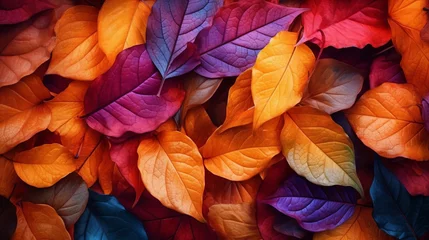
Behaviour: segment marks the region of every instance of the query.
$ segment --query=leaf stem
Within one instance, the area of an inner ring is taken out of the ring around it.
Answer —
[[[157,94],[157,97],[160,97],[162,89],[164,85],[165,81],[164,77],[161,82],[161,84]]]

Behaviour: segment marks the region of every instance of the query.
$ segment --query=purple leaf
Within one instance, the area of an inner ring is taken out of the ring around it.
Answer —
[[[269,204],[281,212],[296,219],[302,228],[310,231],[317,232],[335,228],[343,223],[353,215],[357,197],[355,190],[349,187],[336,186],[330,187],[324,187],[313,184],[309,182],[304,178],[297,175],[294,175],[289,178],[278,188],[276,193],[266,198],[263,202]]]
[[[155,130],[160,125],[174,115],[179,109],[184,98],[184,91],[180,88],[180,84],[174,81],[167,81],[163,87],[160,97],[156,96],[161,84],[161,76],[151,61],[144,45],[138,45],[121,52],[112,67],[104,74],[99,77],[92,83],[87,92],[84,100],[86,121],[90,127],[108,136],[115,137],[120,137],[128,132],[143,133]]]
[[[294,19],[307,9],[291,8],[258,0],[260,1],[242,1],[230,4],[222,8],[215,16],[212,26],[201,31],[196,40],[197,45],[201,56],[201,65],[194,70],[201,75],[210,78],[216,78],[232,76],[236,76],[253,65],[260,50],[267,45],[270,39],[280,31],[287,29]]]
[[[56,6],[47,0],[0,0],[0,24],[14,24],[22,22],[28,19],[34,15],[44,10],[51,9]]]
[[[425,128],[428,133],[429,131],[429,95],[425,97],[424,97],[422,101],[422,117],[424,121],[425,125]]]
[[[162,77],[165,79],[181,75],[194,69],[199,63],[199,59],[195,58],[197,54],[193,47],[187,45],[194,41],[199,32],[210,24],[215,13],[223,5],[223,0],[157,0],[153,6],[151,14],[148,19],[147,34],[147,48],[150,56],[155,65],[161,73]]]
[[[406,83],[405,77],[402,69],[400,66],[401,56],[397,52],[393,50],[394,51],[388,51],[387,53],[380,56],[374,59],[372,63],[369,76],[370,88],[374,88],[380,85],[385,82]]]

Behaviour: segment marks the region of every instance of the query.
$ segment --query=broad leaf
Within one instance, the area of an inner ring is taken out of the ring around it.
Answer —
[[[305,45],[295,46],[298,38],[298,33],[282,31],[278,33],[260,53],[257,58],[252,70],[252,76],[251,89],[255,107],[253,126],[257,128],[267,121],[279,116],[300,102],[308,82],[309,74],[315,63],[315,58],[310,48]],[[280,98],[285,100],[279,101]]]
[[[51,1],[47,0],[19,0],[15,1],[0,1],[0,25],[7,24],[14,24],[22,22],[30,18],[34,15],[45,10],[54,8],[55,6]]]
[[[17,221],[16,208],[6,197],[0,196],[0,225],[2,226],[0,229],[0,238],[3,239],[11,239],[11,238],[15,231],[17,226]]]
[[[201,65],[194,71],[206,77],[213,78],[239,75],[243,71],[252,67],[260,50],[266,46],[272,38],[280,31],[288,29],[290,25],[298,15],[305,11],[305,9],[291,8],[258,0],[252,0],[248,1],[241,1],[227,5],[220,9],[213,21],[213,25],[201,31],[197,37],[196,42],[201,59]]]
[[[86,140],[82,141],[82,144],[87,144],[87,146],[82,146],[81,151],[79,152],[78,159],[76,165],[78,168],[78,173],[83,179],[86,183],[89,188],[96,183],[102,173],[100,171],[100,167],[103,163],[103,161],[110,161],[109,148],[109,144],[106,138],[102,137],[89,137],[89,140],[85,141]]]

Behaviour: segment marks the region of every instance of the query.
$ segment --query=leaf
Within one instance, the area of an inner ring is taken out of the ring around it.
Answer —
[[[318,233],[315,234],[313,240],[321,240],[325,239],[334,240],[348,239],[352,240],[371,239],[383,240],[392,239],[378,228],[371,214],[373,210],[372,208],[356,206],[355,211],[352,217],[350,218],[343,224],[334,229]]]
[[[38,204],[47,204],[54,208],[58,214],[63,220],[67,228],[73,226],[77,221],[84,211],[87,203],[89,194],[87,185],[85,183],[79,175],[75,173],[71,173],[51,187],[41,189],[32,187],[27,190],[25,194],[25,200]]]
[[[424,122],[425,129],[429,132],[429,96],[425,96],[422,101],[422,109],[421,107],[422,114],[422,118]]]
[[[302,15],[302,19],[304,28],[304,34],[300,42],[301,43],[311,40],[322,48],[330,46],[337,48],[355,47],[360,48],[364,48],[368,43],[374,47],[380,47],[390,40],[391,34],[386,20],[387,16],[386,10],[387,4],[385,0],[368,0],[348,2],[337,0],[325,0],[321,1],[313,0],[309,0],[304,6],[310,8],[310,11],[306,12]]]
[[[46,11],[28,20],[17,25],[3,26],[0,31],[0,74],[2,77],[0,80],[0,87],[14,84],[24,77],[31,74],[41,65],[50,58],[50,55],[55,45],[54,24],[53,15],[53,11]]]
[[[394,175],[384,167],[378,158],[375,163],[374,172],[375,177],[370,190],[371,197],[373,201],[374,209],[372,215],[379,228],[388,234],[399,239],[417,239],[429,230],[429,197],[419,196],[412,197]]]
[[[363,143],[382,156],[391,158],[401,156],[415,160],[425,160],[429,159],[429,139],[425,131],[424,124],[421,115],[421,99],[413,86],[409,84],[384,83],[380,86],[366,92],[356,103],[352,108],[346,111],[346,116],[357,135]]]
[[[30,139],[33,135],[46,129],[51,119],[51,114],[49,109],[44,104],[40,104],[43,100],[50,97],[49,92],[43,85],[40,77],[36,73],[22,79],[19,83],[11,86],[1,87],[0,92],[0,154],[7,152],[20,143]]]
[[[29,239],[44,239],[49,240],[62,239],[66,240],[71,238],[65,227],[63,221],[53,208],[51,206],[43,204],[35,204],[28,202],[22,202],[21,206],[17,207],[16,213],[18,218],[18,222],[16,231],[12,239],[14,240]]]
[[[333,121],[329,115],[311,107],[297,107],[288,111],[284,116],[284,125],[281,134],[282,151],[292,169],[297,173],[313,183],[324,186],[330,186],[337,185],[354,187],[363,197],[363,190],[356,172],[353,145],[350,139],[341,127]]]
[[[99,168],[103,161],[107,159],[110,160],[109,149],[109,145],[107,141],[104,137],[100,137],[102,138],[98,138],[97,142],[86,150],[91,152],[84,153],[76,164],[78,166],[80,166],[78,170],[79,175],[80,175],[89,187],[90,187],[99,179],[100,175],[100,170]]]
[[[0,229],[0,238],[3,239],[11,239],[15,231],[17,226],[17,222],[16,207],[6,198],[2,196],[0,196],[0,225],[2,226]]]
[[[98,167],[98,182],[100,185],[103,192],[103,193],[107,195],[112,193],[114,182],[113,184],[114,178],[114,171],[115,163],[111,160],[107,147],[105,151],[106,152],[103,156],[102,160]]]
[[[146,42],[146,30],[147,22],[153,3],[152,1],[126,0],[127,1],[117,0],[107,0],[103,4],[98,17],[98,30],[99,46],[106,55],[110,62],[114,62],[117,55],[124,49],[137,45],[142,44]]]
[[[142,178],[144,184],[147,190],[165,206],[173,209],[177,211],[191,216],[202,222],[205,222],[202,212],[202,202],[204,187],[204,168],[202,158],[195,143],[188,137],[182,133],[177,131],[163,131],[155,136],[143,138],[137,150],[139,156],[138,165]]]
[[[266,168],[273,156],[277,155],[280,151],[279,133],[280,129],[279,119],[274,119],[255,131],[253,131],[251,124],[230,129],[222,133],[214,132],[207,141],[202,150],[202,154],[205,160],[204,163],[207,170],[216,175],[232,181],[243,181],[251,178]]]
[[[190,71],[200,63],[194,59],[193,47],[187,44],[193,42],[199,32],[210,24],[215,13],[222,5],[223,1],[219,0],[194,1],[190,0],[157,0],[153,6],[152,11],[149,17],[147,27],[147,46],[148,52],[154,64],[160,72],[163,79],[181,75]],[[181,69],[177,67],[179,61]]]
[[[2,155],[0,155],[0,196],[6,197],[10,197],[12,193],[13,189],[15,185],[19,180],[19,179],[14,169],[13,164],[11,160]]]
[[[249,68],[238,76],[234,84],[230,89],[228,95],[228,100],[226,108],[226,117],[224,122],[218,131],[221,133],[228,129],[239,126],[243,126],[249,124],[253,122],[254,108],[253,100],[251,90],[252,69]]]
[[[374,59],[372,63],[370,72],[369,77],[370,89],[374,88],[380,85],[385,82],[401,83],[405,83],[406,81],[403,70],[400,65],[401,56],[395,51],[389,51],[389,52]]]
[[[349,65],[334,59],[321,59],[318,63],[309,81],[308,87],[301,102],[304,105],[308,105],[330,114],[349,108],[353,105],[359,92],[361,91],[364,79],[357,69]]]
[[[199,148],[203,146],[207,141],[207,140],[212,134],[216,129],[216,128],[212,122],[205,109],[201,105],[189,111],[185,119],[184,126],[185,131],[187,136],[191,138],[197,146]]]
[[[317,232],[336,228],[342,224],[353,215],[355,205],[357,198],[356,192],[352,188],[339,186],[325,187],[320,186],[310,183],[303,178],[297,175],[293,175],[286,180],[277,190],[273,195],[267,197],[263,202],[269,204],[281,212],[297,220],[301,227],[310,231]]]
[[[209,78],[215,78],[231,76],[236,76],[247,69],[253,66],[258,54],[269,42],[277,33],[283,30],[287,30],[296,17],[306,10],[304,9],[294,8],[290,8],[262,1],[253,1],[241,1],[227,5],[221,8],[215,16],[211,26],[201,31],[197,37],[196,42],[201,59],[201,65],[194,70],[199,74]]]
[[[184,88],[186,93],[185,98],[183,102],[181,116],[182,124],[186,116],[188,111],[193,108],[203,104],[209,100],[214,94],[221,84],[223,79],[208,79],[197,74],[191,74],[184,82]]]
[[[7,1],[2,1],[0,4],[0,25],[7,24],[14,24],[22,22],[27,20],[36,14],[45,10],[54,8],[54,5],[50,1],[42,0],[22,0],[18,1],[11,2]]]
[[[419,195],[429,196],[429,162],[425,161],[420,162],[410,160],[402,159],[395,159],[393,160],[389,159],[385,163],[386,167],[392,172],[393,172],[398,179],[412,196]]]
[[[137,150],[141,140],[138,136],[127,140],[121,143],[111,143],[110,152],[110,156],[113,162],[115,162],[119,170],[126,180],[134,189],[136,193],[135,200],[133,206],[137,203],[141,195],[144,190],[144,187],[138,166],[138,157]]]
[[[428,73],[425,71],[420,71],[420,69],[425,69],[429,68],[429,43],[423,41],[420,37],[420,32],[427,21],[427,15],[423,8],[427,6],[427,2],[424,0],[389,0],[388,9],[389,16],[388,20],[392,33],[392,40],[396,50],[402,55],[401,66],[404,72],[407,82],[416,86],[416,90],[423,96],[429,93]]]
[[[299,225],[295,219],[289,219],[285,220],[281,218],[277,218],[279,219],[275,219],[275,221],[273,227],[277,232],[281,233],[286,236],[290,236],[301,239],[302,239],[309,236],[309,232],[304,229]]]
[[[279,116],[300,102],[308,82],[309,73],[315,64],[315,58],[309,47],[305,45],[295,46],[298,37],[298,33],[282,31],[277,34],[264,49],[260,52],[252,69],[252,81],[251,85],[252,95],[255,105],[255,109],[253,125],[255,129],[259,127],[267,121]],[[282,101],[278,101],[281,97],[287,97]]]
[[[85,211],[75,226],[75,239],[79,240],[84,239],[117,239],[121,238],[130,239],[148,239],[145,231],[142,225],[132,214],[128,213],[115,197],[99,194],[90,190],[89,193],[89,199],[87,207]]]
[[[184,93],[180,88],[180,83],[173,81],[169,81],[164,84],[160,97],[156,96],[161,84],[161,78],[155,67],[151,61],[144,45],[139,45],[127,49],[119,54],[112,68],[93,82],[86,93],[85,100],[85,105],[86,121],[90,127],[108,136],[115,137],[120,137],[127,132],[142,133],[153,131],[164,122],[175,114],[179,109],[184,97]]]
[[[215,230],[217,234],[223,238],[234,239],[261,239],[256,222],[255,217],[255,208],[253,204],[247,203],[243,203],[241,204],[217,204],[210,207],[208,215],[209,223]]]
[[[57,38],[57,43],[53,51],[47,74],[57,74],[61,76],[77,80],[91,81],[108,70],[112,63],[108,60],[106,56],[99,46],[98,41],[97,24],[98,10],[90,6],[75,6],[67,9],[55,27],[55,31]]]

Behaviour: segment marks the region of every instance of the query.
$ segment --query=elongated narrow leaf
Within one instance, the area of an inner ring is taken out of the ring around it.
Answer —
[[[236,76],[253,65],[260,50],[266,46],[272,37],[273,37],[280,31],[287,30],[295,18],[306,9],[290,8],[279,5],[257,0],[251,0],[249,1],[241,1],[227,5],[219,10],[213,21],[213,25],[201,31],[197,38],[196,42],[201,59],[201,65],[194,71],[206,77],[213,78],[231,76]]]
[[[198,65],[199,61],[195,59],[194,52],[195,48],[187,44],[193,42],[200,31],[211,23],[213,16],[222,5],[223,1],[219,0],[157,0],[153,6],[151,14],[148,20],[147,35],[147,46],[149,54],[152,60],[164,79],[180,75],[190,71]],[[177,62],[181,63],[180,69]]]
[[[86,93],[85,100],[85,105],[86,121],[90,127],[108,136],[116,137],[120,137],[127,132],[143,133],[155,130],[160,125],[175,114],[179,109],[184,97],[184,93],[179,87],[179,83],[172,81],[166,82],[159,97],[156,95],[161,85],[161,77],[150,59],[147,51],[145,45],[139,45],[127,49],[120,53],[111,69],[93,82]]]

